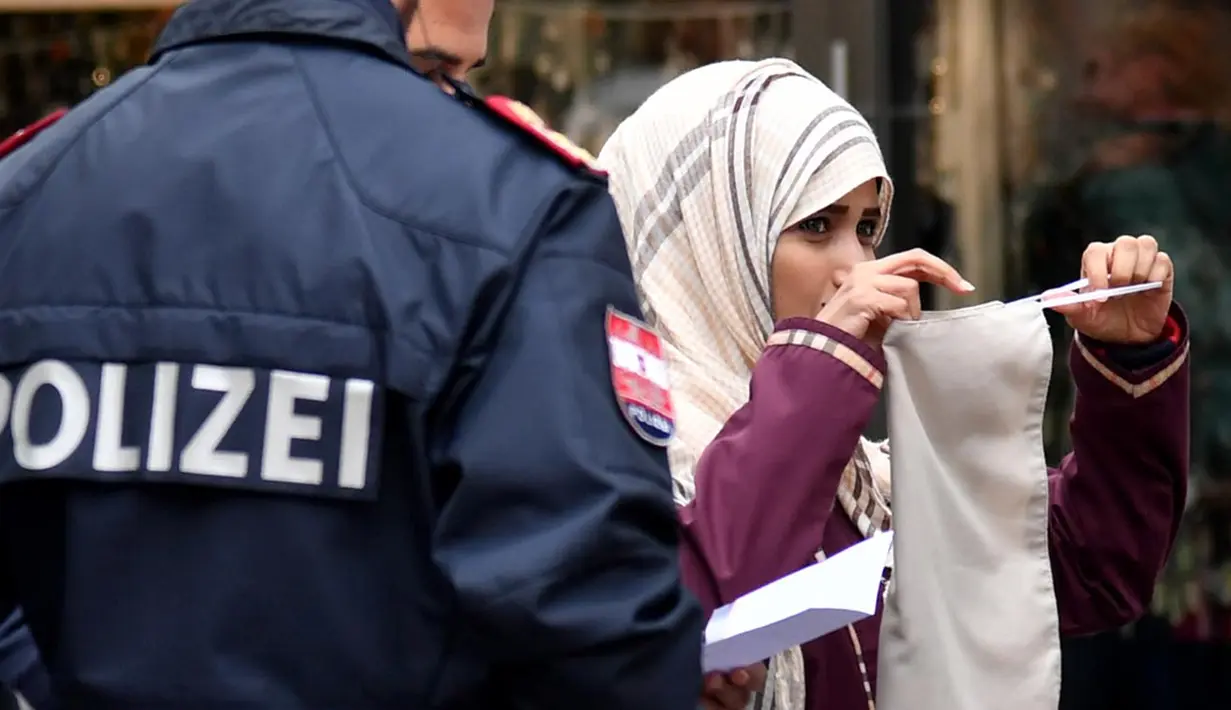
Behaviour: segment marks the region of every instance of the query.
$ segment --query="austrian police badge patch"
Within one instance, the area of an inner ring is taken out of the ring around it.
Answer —
[[[658,446],[667,446],[675,431],[674,414],[670,393],[667,364],[660,337],[647,325],[639,320],[609,307],[606,316],[606,333],[608,340],[613,385],[619,407],[634,431],[645,441]]]

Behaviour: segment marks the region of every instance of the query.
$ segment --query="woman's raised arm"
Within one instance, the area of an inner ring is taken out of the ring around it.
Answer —
[[[1079,394],[1071,426],[1074,450],[1050,476],[1050,551],[1062,634],[1077,635],[1113,629],[1140,617],[1148,608],[1157,579],[1171,549],[1185,503],[1188,470],[1189,388],[1187,327],[1180,309],[1174,305],[1167,332],[1171,336],[1151,347],[1138,349],[1148,361],[1129,364],[1125,350],[1090,345],[1078,339],[1069,358]]]
[[[698,461],[695,472],[696,498],[681,510],[683,578],[708,611],[809,564],[820,547],[822,533],[833,511],[840,479],[879,398],[884,369],[884,356],[844,331],[809,318],[792,318],[780,321],[754,371],[748,403],[734,413]]]

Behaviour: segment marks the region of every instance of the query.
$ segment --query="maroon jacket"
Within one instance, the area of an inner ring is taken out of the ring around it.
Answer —
[[[708,611],[813,562],[818,540],[830,556],[862,539],[835,499],[841,474],[880,397],[876,374],[838,347],[839,356],[801,345],[769,346],[754,369],[748,403],[732,415],[696,465],[696,500],[681,510],[683,577]],[[1115,628],[1139,617],[1148,606],[1155,582],[1170,550],[1184,504],[1187,484],[1189,393],[1187,326],[1177,306],[1171,320],[1174,347],[1164,348],[1164,358],[1143,370],[1127,371],[1098,349],[1078,343],[1069,355],[1078,395],[1071,426],[1074,451],[1050,472],[1050,548],[1062,635],[1079,635]],[[835,633],[804,646],[809,710],[866,710],[867,703],[851,640],[846,633]],[[803,317],[779,322],[777,330],[809,330],[840,342],[883,374],[884,356],[840,329]],[[855,625],[874,686],[880,614]]]

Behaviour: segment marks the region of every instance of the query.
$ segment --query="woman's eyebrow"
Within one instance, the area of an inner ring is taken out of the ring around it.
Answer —
[[[863,216],[868,217],[877,217],[881,216],[881,209],[878,207],[866,208],[868,209],[863,210]]]

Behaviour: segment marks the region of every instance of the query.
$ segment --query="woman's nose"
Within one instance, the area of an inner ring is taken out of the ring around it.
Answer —
[[[833,279],[835,285],[841,285],[855,265],[871,260],[872,256],[859,239],[853,235],[849,238],[844,238],[838,243],[834,244],[832,256],[834,260]]]

